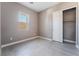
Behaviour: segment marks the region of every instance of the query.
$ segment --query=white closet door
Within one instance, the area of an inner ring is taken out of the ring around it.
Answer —
[[[62,11],[57,11],[53,13],[53,40],[55,41],[62,42],[63,40],[63,19],[62,15],[63,17]]]

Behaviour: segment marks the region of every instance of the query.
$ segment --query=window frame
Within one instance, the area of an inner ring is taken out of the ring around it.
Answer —
[[[28,14],[20,11],[18,14],[18,23],[20,23],[19,18],[20,20],[19,16],[20,18],[20,15],[26,16],[26,22],[23,22],[27,24],[28,24],[28,27],[26,28],[25,29],[26,30],[30,29],[29,28],[29,16]],[[20,27],[20,29],[21,29],[21,28]],[[23,29],[23,30],[24,30],[24,29]]]

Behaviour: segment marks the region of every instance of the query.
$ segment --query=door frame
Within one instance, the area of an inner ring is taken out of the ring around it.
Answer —
[[[60,10],[62,11],[73,8],[76,8],[76,39],[75,44],[76,48],[78,48],[79,50],[78,42],[79,38],[78,40],[78,34],[79,36],[78,31],[78,7],[79,9],[78,5],[76,5],[74,6],[68,7],[64,9]],[[63,28],[62,27],[62,29],[63,29]]]
[[[69,9],[76,7],[76,41],[75,41],[75,46],[76,46],[76,48],[78,48],[79,49],[79,46],[78,46],[78,5],[69,6],[70,7],[63,8],[59,10],[63,13],[63,11]],[[62,25],[62,30],[63,30],[63,25]],[[53,29],[52,29],[52,33],[53,33]],[[63,33],[62,33],[62,36],[63,36]],[[52,40],[53,40],[53,37],[52,37]],[[63,40],[63,37],[62,37],[62,40]],[[62,22],[63,23],[63,21]],[[62,41],[62,42],[64,42]],[[63,18],[63,17],[62,17]],[[62,31],[63,32],[63,31]],[[53,36],[53,35],[52,35]]]
[[[76,38],[75,45],[78,49],[79,48],[78,45],[78,6],[76,5],[77,6],[73,6],[68,8],[62,9],[62,14],[63,12],[63,11],[68,9],[75,8],[76,8]],[[63,18],[63,17],[62,16],[62,18]],[[63,27],[62,28],[63,30]],[[62,34],[63,34],[63,33],[62,32]],[[63,38],[63,37],[62,36],[62,38]]]
[[[64,41],[64,11],[74,9],[75,8],[75,12],[76,11],[76,7],[73,7],[72,8],[66,9],[62,11],[63,17],[62,15],[63,21],[63,43]],[[77,34],[76,30],[77,30],[76,22],[77,18],[75,21],[75,40],[76,38],[76,32]],[[76,44],[76,39],[74,43],[74,41],[69,41]],[[76,12],[76,13],[77,13],[78,12]],[[77,15],[76,14],[76,16],[77,16]]]

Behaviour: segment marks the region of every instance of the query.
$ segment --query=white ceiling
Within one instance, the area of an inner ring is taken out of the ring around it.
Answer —
[[[34,2],[32,3],[28,2],[17,2],[31,9],[36,11],[37,12],[43,11],[44,10],[55,5],[59,4],[59,2]]]

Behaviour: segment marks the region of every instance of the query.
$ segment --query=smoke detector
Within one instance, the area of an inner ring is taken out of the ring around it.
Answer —
[[[34,4],[34,2],[29,2],[30,4]]]

